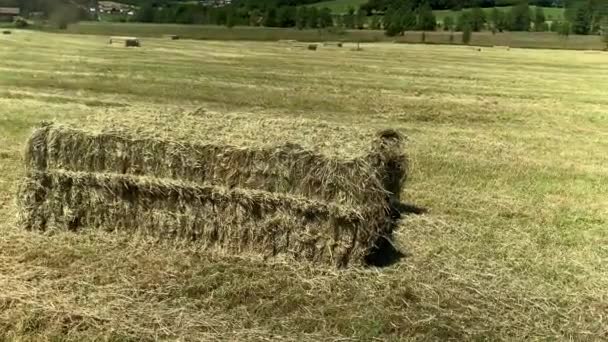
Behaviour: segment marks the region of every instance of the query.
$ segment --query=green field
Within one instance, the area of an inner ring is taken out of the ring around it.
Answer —
[[[361,51],[326,46],[314,51],[284,43],[144,39],[142,49],[107,47],[106,37],[17,31],[13,35],[0,37],[0,320],[0,340],[21,341],[288,340],[292,341],[379,340],[497,341],[554,340],[593,341],[606,340],[608,265],[608,69],[606,52],[483,49],[482,53],[469,47],[364,43]],[[89,232],[44,234],[25,232],[15,226],[14,192],[23,171],[22,151],[33,126],[42,120],[77,122],[85,127],[90,118],[121,117],[159,113],[172,116],[167,125],[175,126],[201,109],[223,113],[237,112],[258,117],[303,118],[350,129],[391,127],[407,133],[412,172],[401,198],[430,210],[427,214],[405,217],[396,233],[396,245],[409,256],[391,267],[342,270],[290,262],[207,254],[193,247],[181,247],[118,234]]]
[[[550,21],[554,20],[563,19],[564,8],[548,7],[543,7],[544,15],[545,13],[546,20]],[[460,15],[461,11],[443,10],[434,10],[437,20],[442,22],[446,16],[451,16],[456,20]],[[488,17],[492,14],[493,8],[483,8],[484,11]],[[511,6],[504,7],[499,7],[499,9],[505,13],[511,10]],[[536,6],[530,6],[533,16],[535,11]]]
[[[183,38],[203,40],[233,40],[258,41],[297,40],[303,42],[341,41],[348,42],[388,42],[421,43],[421,32],[406,32],[404,36],[388,37],[380,30],[350,30],[342,31],[312,30],[303,30],[279,28],[251,27],[235,27],[230,29],[222,26],[203,26],[197,25],[118,23],[83,22],[69,27],[66,32],[70,33],[111,36],[161,37],[168,34],[178,35]],[[600,37],[592,35],[572,35],[567,38],[548,32],[541,33],[533,32],[506,32],[493,35],[489,32],[473,33],[471,45],[488,46],[504,46],[532,48],[599,50],[606,48]],[[438,31],[425,33],[427,44],[450,44],[450,32]],[[453,44],[461,44],[461,39],[460,33],[455,33]]]

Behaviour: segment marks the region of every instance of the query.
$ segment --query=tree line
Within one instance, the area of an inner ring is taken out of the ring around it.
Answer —
[[[142,22],[225,25],[229,26],[242,25],[276,27],[315,28],[340,27],[350,29],[384,29],[387,35],[398,35],[410,30],[431,31],[438,29],[453,31],[462,31],[469,30],[473,32],[488,30],[493,32],[514,31],[553,31],[565,34],[595,34],[600,32],[606,17],[608,0],[550,0],[551,5],[559,4],[565,8],[565,17],[548,19],[541,5],[549,2],[542,0],[469,0],[460,1],[444,0],[372,0],[358,9],[350,8],[347,13],[339,14],[333,13],[327,8],[319,8],[299,5],[314,0],[236,0],[232,5],[221,7],[204,6],[200,4],[183,4],[172,2],[161,4],[153,1],[143,4],[134,20]],[[475,4],[472,8],[461,10],[457,15],[445,17],[440,26],[433,12],[437,8],[453,6],[456,2],[460,5]],[[499,3],[509,3],[513,5],[505,9],[494,7],[490,9],[482,7]]]
[[[389,36],[399,35],[411,30],[428,31],[438,30],[470,32],[489,30],[493,32],[512,31],[553,31],[564,35],[575,34],[602,34],[608,37],[608,0],[371,0],[357,9],[350,7],[346,13],[334,14],[327,8],[319,8],[304,5],[315,3],[319,0],[233,0],[232,4],[223,7],[205,6],[199,2],[168,0],[122,0],[128,3],[140,6],[133,20],[138,22],[224,25],[229,27],[240,25],[275,27],[292,27],[300,29],[310,29],[336,27],[351,29],[383,29]],[[88,9],[97,0],[5,0],[17,3],[24,13],[41,11],[60,26],[65,27],[68,23],[80,20],[92,19]],[[456,8],[470,5],[474,6],[445,17],[440,24],[432,11],[439,8]],[[541,5],[549,4],[564,7],[564,17],[548,19]],[[513,5],[505,9],[499,7],[487,8],[492,6],[509,4]]]
[[[452,10],[458,11],[462,9],[475,7],[486,8],[513,6],[518,4],[519,0],[413,0],[408,2],[413,8],[418,8],[427,3],[432,9],[437,10],[451,9]],[[383,13],[392,8],[399,7],[403,4],[404,0],[370,0],[360,7],[370,13]],[[563,0],[530,0],[530,5],[546,7],[559,7],[563,6]]]

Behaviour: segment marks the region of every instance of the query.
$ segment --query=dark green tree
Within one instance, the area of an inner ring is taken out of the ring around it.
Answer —
[[[561,24],[562,23],[558,20],[553,20],[549,26],[549,31],[554,32],[559,32],[559,27]]]
[[[231,28],[235,26],[236,24],[237,19],[235,11],[232,7],[231,7],[227,9],[226,14],[226,27]]]
[[[78,22],[79,18],[79,14],[78,10],[75,6],[66,4],[62,4],[54,8],[49,17],[50,22],[58,28],[62,30],[67,29],[69,24]]]
[[[151,5],[153,4],[148,3],[140,8],[136,15],[136,21],[146,23],[150,23],[154,22],[155,18],[155,16],[156,8]]]
[[[289,27],[294,27],[296,23],[296,8],[291,6],[283,6],[285,7],[280,7],[277,11],[277,25],[284,28]]]
[[[606,45],[606,49],[608,52],[608,9],[607,7],[606,13],[603,13],[603,17],[601,23],[601,29],[602,39],[603,41]]]
[[[322,28],[333,27],[334,25],[332,16],[331,11],[329,8],[325,7],[320,10],[319,15],[319,26]]]
[[[453,17],[449,16],[446,16],[443,21],[443,29],[446,31],[453,31],[454,29],[454,21]]]
[[[489,20],[492,27],[499,31],[502,31],[500,27],[504,19],[504,17],[503,12],[498,9],[499,8],[494,7],[491,12],[490,16],[490,20]]]
[[[471,17],[470,12],[466,11],[461,11],[460,15],[459,15],[456,27],[457,32],[458,31],[464,31],[464,27],[467,26],[471,27]]]
[[[417,29],[424,31],[434,31],[437,25],[436,18],[433,12],[431,7],[428,2],[424,2],[418,9],[418,22]]]
[[[510,14],[510,31],[529,31],[531,22],[531,13],[529,5],[527,0],[521,0],[518,4],[512,7]]]
[[[371,18],[370,28],[374,30],[378,30],[381,29],[381,21],[379,17],[380,16],[374,15]]]
[[[361,9],[359,9],[356,14],[355,19],[355,25],[357,29],[364,29],[365,25],[367,21],[367,14],[365,10]]]
[[[406,31],[411,30],[415,30],[417,26],[417,17],[415,12],[412,8],[411,6],[407,5],[401,8],[399,12],[399,16],[402,23],[403,30]]]
[[[403,23],[399,9],[391,8],[385,12],[384,16],[383,21],[386,36],[396,36],[403,33],[404,29],[403,27]]]
[[[462,43],[467,45],[470,43],[472,36],[472,29],[470,24],[469,23],[465,23],[467,24],[464,24],[462,32]]]
[[[268,27],[277,27],[277,9],[274,7],[270,7],[272,8],[268,8],[264,16],[263,22],[263,26]]]
[[[254,9],[249,12],[249,25],[252,26],[260,26],[263,20],[263,16],[262,12],[258,9]]]
[[[546,18],[545,16],[543,8],[539,6],[536,6],[535,10],[534,21],[534,27],[535,31],[540,32],[548,31],[547,30]]]
[[[558,34],[566,38],[570,35],[571,31],[571,25],[569,21],[565,21],[561,23],[560,24],[558,28]]]
[[[470,18],[471,28],[473,31],[478,32],[482,30],[486,22],[486,18],[485,13],[480,7],[474,7],[471,12]]]
[[[308,9],[306,6],[303,6],[299,7],[296,13],[296,26],[298,29],[302,29],[306,28],[308,19]]]
[[[602,39],[603,41],[606,45],[605,51],[608,51],[608,27],[604,27],[603,29],[602,27]]]
[[[315,7],[310,7],[308,11],[307,23],[307,27],[313,29],[318,28],[319,24],[319,13],[317,8]]]
[[[587,3],[580,3],[576,8],[574,13],[574,17],[572,21],[572,32],[576,34],[580,34],[585,35],[590,33],[592,27],[593,13],[590,7]]]
[[[354,29],[355,27],[355,10],[353,7],[349,7],[346,14],[344,16],[344,26],[348,29]]]

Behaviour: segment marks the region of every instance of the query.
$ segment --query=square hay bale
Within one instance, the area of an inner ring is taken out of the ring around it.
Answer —
[[[316,45],[318,44],[309,44],[307,47],[308,50],[316,51],[318,46]]]
[[[19,193],[21,224],[28,229],[44,231],[51,229],[80,230],[85,229],[117,229],[194,241],[206,247],[227,250],[234,253],[254,252],[269,256],[284,254],[300,259],[337,265],[360,264],[382,238],[386,239],[392,232],[391,204],[398,199],[406,177],[407,161],[401,147],[403,138],[398,132],[387,130],[379,132],[358,156],[349,155],[346,142],[339,150],[306,148],[279,137],[289,130],[279,126],[273,140],[283,144],[254,143],[251,139],[240,143],[236,137],[247,134],[247,130],[221,133],[214,125],[229,127],[230,115],[222,115],[216,123],[211,115],[206,123],[215,140],[203,132],[204,140],[169,133],[166,138],[155,126],[144,124],[141,129],[118,125],[100,128],[79,129],[65,125],[43,124],[31,135],[25,151],[26,176]],[[256,132],[271,131],[268,120],[255,125],[249,119],[246,128]],[[324,132],[334,132],[334,129],[320,125]],[[313,132],[321,128],[307,125]]]
[[[178,35],[168,34],[170,35],[165,35],[162,37],[172,40],[179,40],[180,38],[180,36]]]
[[[110,45],[128,47],[140,47],[141,45],[140,41],[138,38],[134,37],[124,37],[114,36],[110,38],[109,43]]]

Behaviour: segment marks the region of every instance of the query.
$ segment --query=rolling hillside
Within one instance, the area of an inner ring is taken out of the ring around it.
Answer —
[[[547,20],[551,20],[560,19],[563,17],[564,10],[563,8],[547,7],[543,8]],[[436,17],[438,21],[442,21],[446,16],[451,16],[455,18],[459,16],[461,11],[443,10],[434,11]],[[511,6],[507,6],[498,8],[504,12],[510,11]],[[494,8],[484,8],[484,10],[488,16]],[[533,13],[536,6],[530,6]]]

